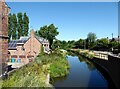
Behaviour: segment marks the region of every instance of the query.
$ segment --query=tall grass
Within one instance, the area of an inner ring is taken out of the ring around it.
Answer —
[[[38,57],[37,56],[37,60],[35,61],[40,61],[44,64],[43,65],[49,64],[50,65],[49,70],[49,71],[51,78],[60,77],[67,75],[69,73],[69,69],[70,67],[68,62],[65,57],[65,53],[62,53],[59,49],[57,50],[56,50],[52,53],[49,55],[50,54],[45,54]]]
[[[10,75],[8,79],[2,81],[0,85],[2,85],[2,87],[12,87],[10,88],[15,87],[39,87],[44,88],[50,86],[45,83],[46,81],[46,73],[43,71],[47,71],[43,69],[43,66],[35,62],[33,62],[29,64],[16,71]]]
[[[51,85],[46,83],[47,74],[50,73],[50,76],[51,78],[60,77],[67,75],[69,72],[69,64],[67,60],[65,58],[65,53],[60,52],[60,50],[55,50],[54,52],[50,54],[46,54],[42,52],[39,54],[35,61],[32,62],[26,65],[20,69],[19,69],[10,75],[8,79],[4,80],[1,83],[0,81],[0,85],[3,87],[1,88],[6,87],[12,87],[10,88],[15,87],[39,87],[44,88],[49,87],[54,88],[50,86]]]

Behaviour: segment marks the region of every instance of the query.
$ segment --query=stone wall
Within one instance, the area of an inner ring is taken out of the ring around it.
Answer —
[[[119,70],[120,66],[120,58],[115,57],[110,55],[108,55],[108,60],[104,60],[97,58],[96,58],[92,61],[99,66],[99,69],[101,66],[102,70],[101,74],[104,70],[107,74],[106,77],[108,80],[108,82],[112,82],[113,83],[109,83],[112,85],[110,86],[115,85],[114,89],[120,89],[120,76],[119,78],[120,72],[120,68]]]

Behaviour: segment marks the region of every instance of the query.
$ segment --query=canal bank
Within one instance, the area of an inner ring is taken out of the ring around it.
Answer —
[[[114,89],[120,89],[120,77],[119,79],[120,72],[119,67],[120,69],[120,58],[117,57],[109,53],[107,53],[107,60],[103,58],[105,58],[105,57],[100,55],[100,57],[98,57],[94,56],[93,58],[89,58],[89,56],[86,56],[90,53],[88,51],[87,54],[84,52],[85,55],[81,54],[81,52],[77,50],[71,50],[69,51],[78,55],[81,55],[86,58],[93,63],[94,63],[94,64],[96,67],[99,72],[100,70],[100,72],[108,82],[108,88],[111,89],[114,87]],[[103,56],[104,54],[105,53],[106,56],[106,52],[105,52],[103,53],[102,51]],[[98,53],[99,55],[99,52]]]
[[[88,61],[86,58],[75,56],[67,56],[67,59],[70,65],[69,75],[65,76],[66,77],[58,78],[54,79],[53,86],[55,86],[56,89],[59,88],[67,87],[68,89],[69,87],[76,88],[96,88],[107,89],[108,85],[107,87],[107,82],[97,69],[95,67],[92,62]]]
[[[120,72],[120,68],[119,70],[120,66],[120,58],[112,56],[113,55],[108,55],[108,60],[102,60],[98,58],[94,58],[94,60],[91,60],[96,66],[99,71],[102,71],[103,75],[103,77],[104,75],[107,80],[109,85],[109,88],[114,87],[114,89],[120,89],[120,76],[119,78]]]

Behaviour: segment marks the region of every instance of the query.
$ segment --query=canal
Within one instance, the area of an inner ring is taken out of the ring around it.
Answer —
[[[101,74],[95,67],[93,63],[87,60],[87,59],[80,56],[81,57],[75,56],[67,56],[67,59],[70,65],[70,68],[69,73],[66,77],[58,78],[54,79],[53,86],[54,84],[55,88],[62,87],[87,87],[85,88],[94,87],[99,87],[103,88],[104,86],[104,89],[106,88],[107,89],[108,85],[107,82]]]

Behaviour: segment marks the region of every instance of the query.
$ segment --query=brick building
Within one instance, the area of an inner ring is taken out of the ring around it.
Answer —
[[[0,70],[0,75],[4,73],[5,69],[7,56],[8,52],[8,14],[10,9],[8,7],[4,1],[5,0],[0,0],[0,68],[1,72]]]
[[[35,58],[40,52],[42,45],[44,49],[44,52],[49,52],[49,43],[46,39],[39,37],[35,36],[35,34],[33,30],[30,32],[30,36],[28,37],[20,37],[20,39],[18,40],[12,40],[10,41],[8,47],[9,45],[8,52],[9,50],[9,55],[10,55],[9,59],[13,61],[12,62],[27,63],[29,63],[30,60]]]

